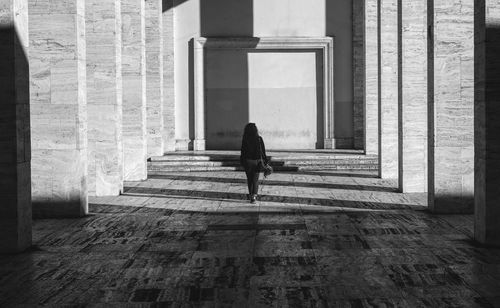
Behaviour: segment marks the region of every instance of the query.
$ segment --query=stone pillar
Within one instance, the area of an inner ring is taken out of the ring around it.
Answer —
[[[371,155],[376,155],[379,151],[379,57],[378,52],[379,48],[378,39],[378,22],[379,0],[365,0],[365,24],[364,34],[365,46],[364,50],[365,60],[365,108],[364,118],[365,132],[365,153]]]
[[[398,74],[399,68],[399,62],[398,5],[399,0],[380,0],[379,5],[379,21],[380,25],[379,30],[380,69],[379,74],[380,91],[379,104],[380,111],[379,124],[379,143],[380,162],[379,173],[382,178],[398,178],[398,112],[399,90]]]
[[[163,137],[163,53],[162,22],[162,0],[145,0],[146,55],[146,85],[147,119],[148,147],[148,157],[155,156],[160,156],[164,154]]]
[[[431,47],[429,54],[429,118],[428,172],[429,206],[430,210],[439,213],[460,213],[473,211],[474,187],[474,54],[474,0],[428,0],[428,23],[433,33],[430,42]]]
[[[85,24],[85,0],[67,0],[62,6],[59,2],[29,1],[29,15],[30,49],[29,55],[30,69],[31,144],[32,150],[32,188],[33,212],[35,217],[81,216],[88,212],[87,182],[87,114],[86,91],[86,47]]]
[[[147,145],[146,122],[146,76],[145,53],[145,5],[143,0],[122,0],[122,64],[123,98],[123,141],[124,163],[124,180],[132,181],[143,180],[147,178]]]
[[[87,91],[89,136],[88,134],[89,151],[88,155],[89,193],[98,196],[119,195],[123,188],[122,108],[121,50],[121,20],[120,1],[114,0],[86,0],[87,69]]]
[[[353,52],[353,83],[354,87],[353,100],[353,111],[354,119],[353,123],[354,127],[354,149],[365,149],[365,118],[364,114],[365,104],[365,74],[366,70],[365,43],[365,0],[353,0]]]
[[[399,142],[399,187],[402,192],[409,193],[422,193],[427,191],[427,73],[427,0],[401,1],[401,65],[401,73],[400,77],[401,87],[400,115]]]
[[[197,70],[194,74],[195,78],[194,79],[195,96],[194,97],[194,121],[195,139],[193,143],[193,151],[205,151],[205,110],[204,105],[205,101],[204,97],[205,93],[204,78],[204,57],[203,44],[196,40],[194,40],[194,63],[195,70]]]
[[[31,206],[30,143],[29,85],[28,44],[28,5],[27,0],[1,0],[0,5],[0,96],[2,100],[0,107],[0,166],[0,192],[2,196],[2,204],[0,208],[0,253],[14,253],[22,251],[31,246],[31,240],[32,230],[31,226],[32,216]]]
[[[476,84],[475,103],[475,239],[483,244],[500,246],[500,189],[500,103],[500,50],[500,0],[475,0],[476,15],[475,26],[476,49],[475,54],[475,80]]]
[[[162,10],[163,36],[163,119],[164,131],[163,136],[164,152],[175,151],[176,140],[175,139],[175,99],[174,62],[174,19],[173,0],[164,0]]]

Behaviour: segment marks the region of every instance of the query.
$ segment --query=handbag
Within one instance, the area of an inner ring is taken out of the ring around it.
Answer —
[[[266,178],[273,173],[273,169],[269,164],[264,161],[262,153],[262,149],[259,141],[260,162],[261,168],[260,168],[263,173],[264,173],[264,177]]]

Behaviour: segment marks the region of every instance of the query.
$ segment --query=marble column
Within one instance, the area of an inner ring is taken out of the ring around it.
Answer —
[[[174,0],[164,0],[162,10],[163,36],[163,121],[164,131],[163,136],[164,152],[175,151],[176,140],[175,139],[175,99],[174,62],[174,13],[173,4]]]
[[[398,0],[380,0],[379,15],[379,52],[380,60],[379,83],[380,90],[379,105],[379,149],[380,160],[379,173],[382,178],[398,178],[398,112],[399,90],[398,74],[399,70],[399,60],[398,7]]]
[[[376,155],[379,151],[379,57],[378,52],[379,48],[378,31],[378,20],[379,0],[365,0],[365,17],[364,42],[365,46],[364,51],[365,59],[365,99],[364,97],[365,105],[364,121],[365,129],[365,153],[371,155]]]
[[[364,114],[365,106],[365,68],[366,64],[365,49],[365,0],[353,0],[353,43],[353,79],[354,91],[353,95],[354,135],[354,149],[365,149],[365,118]]]
[[[401,73],[400,78],[401,88],[399,141],[399,189],[405,193],[422,193],[427,191],[427,82],[427,0],[401,1],[401,28],[400,32],[401,38]]]
[[[482,244],[500,246],[500,240],[500,138],[500,36],[500,0],[475,0],[475,37],[476,41],[475,60],[475,81],[476,85],[475,102],[475,227],[475,239]]]
[[[163,133],[163,65],[162,8],[162,0],[145,0],[146,55],[146,84],[147,118],[148,150],[148,157],[155,156],[160,156],[164,154]]]
[[[28,27],[28,0],[1,0],[0,5],[0,96],[2,100],[0,104],[0,163],[0,192],[2,196],[2,204],[0,208],[0,253],[14,253],[22,251],[31,246],[32,224],[30,169],[30,125],[29,102]]]
[[[122,110],[121,48],[121,15],[120,0],[86,0],[87,69],[87,91],[88,113],[88,141],[89,149],[88,156],[89,194],[99,196],[119,195],[123,188]]]
[[[124,180],[132,181],[143,180],[147,178],[147,144],[146,121],[146,79],[145,46],[145,2],[142,0],[122,0],[122,70],[123,92],[123,132]]]
[[[86,46],[85,23],[85,0],[68,0],[63,2],[55,1],[29,1],[29,23],[30,49],[29,53],[30,73],[30,98],[32,165],[32,189],[33,213],[35,217],[82,216],[88,212],[87,175],[87,118],[86,83]]]
[[[472,213],[474,201],[474,81],[474,0],[428,0],[428,23],[432,32],[430,43],[432,52],[428,52],[429,60],[429,121],[428,170],[429,210],[439,213]]]

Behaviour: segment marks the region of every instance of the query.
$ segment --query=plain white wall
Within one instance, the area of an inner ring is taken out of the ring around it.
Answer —
[[[257,37],[272,36],[292,37],[299,36],[335,36],[335,133],[337,138],[349,138],[353,137],[352,93],[353,89],[352,74],[352,4],[351,0],[200,0],[176,0],[174,13],[175,17],[175,63],[176,97],[176,139],[190,139],[190,131],[189,92],[189,42],[193,37],[204,36],[210,37],[251,36]]]

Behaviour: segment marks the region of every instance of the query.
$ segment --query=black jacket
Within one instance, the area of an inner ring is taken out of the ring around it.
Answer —
[[[265,147],[263,139],[259,135],[259,142],[258,144],[254,142],[249,142],[245,140],[242,141],[240,160],[241,164],[244,164],[245,159],[257,160],[262,158],[266,164],[268,163],[268,159],[266,153]]]

